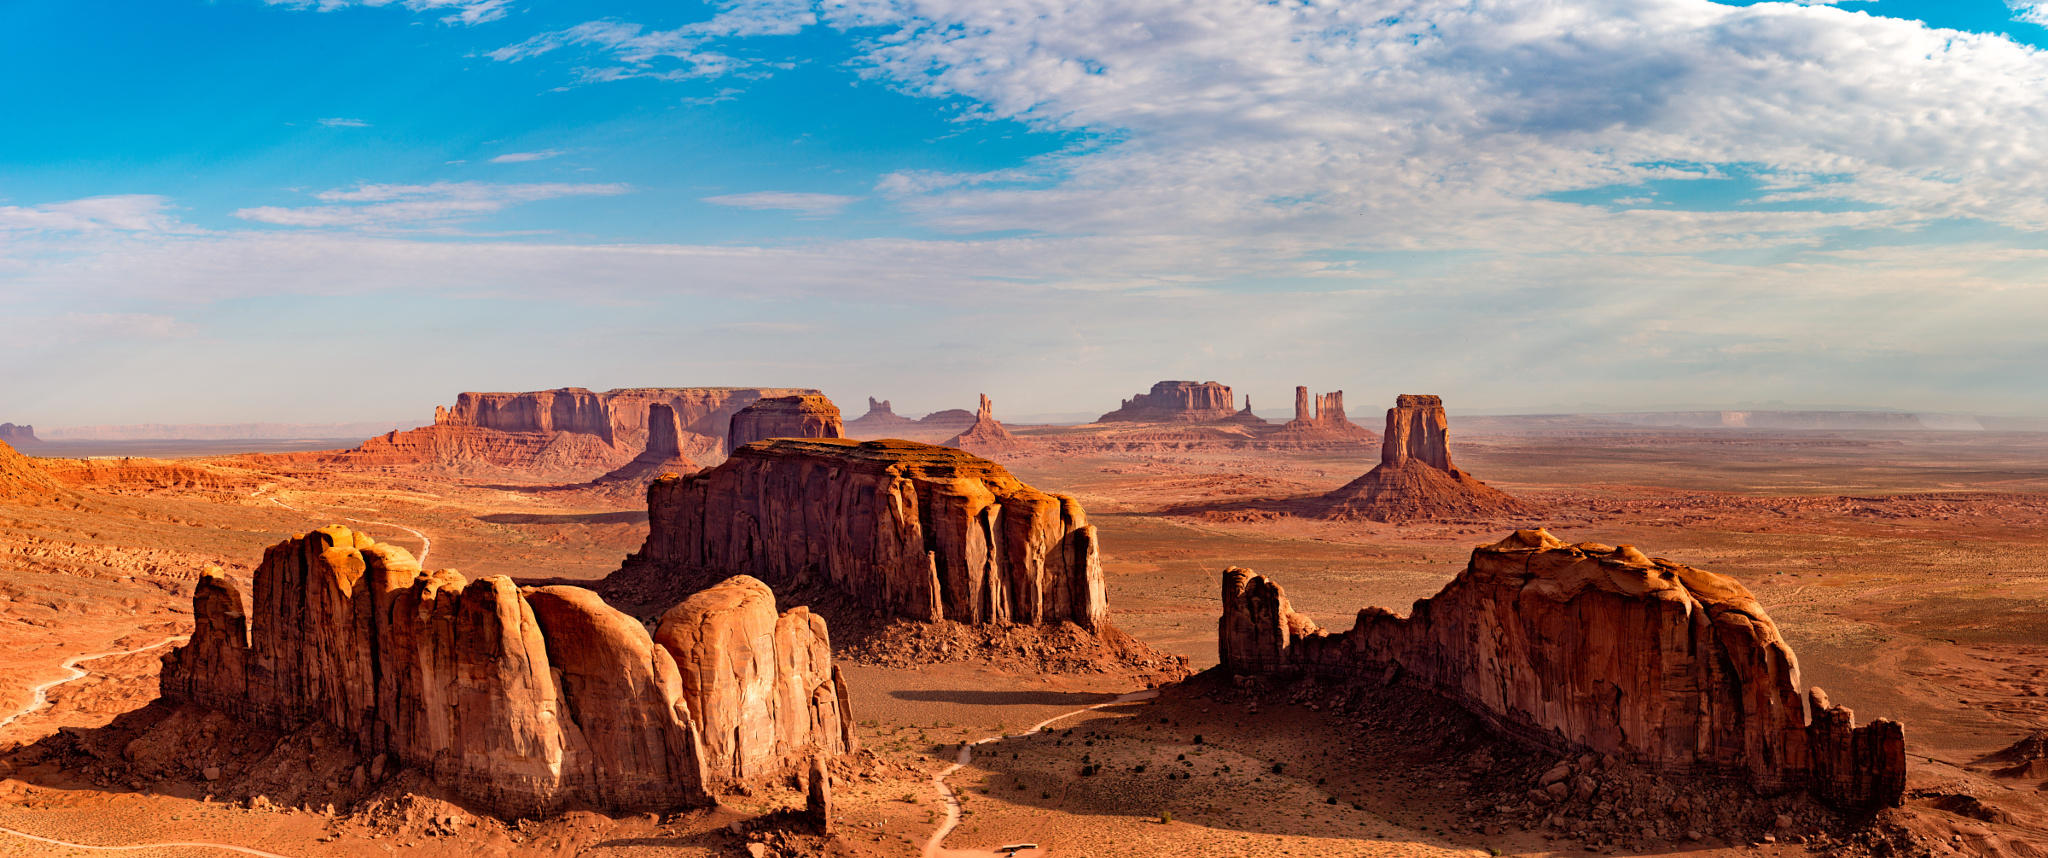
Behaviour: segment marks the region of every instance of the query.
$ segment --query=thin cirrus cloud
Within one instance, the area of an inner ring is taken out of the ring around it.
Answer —
[[[331,12],[352,7],[378,7],[397,5],[414,12],[445,12],[438,20],[443,24],[471,26],[503,19],[512,9],[511,0],[263,0],[267,5],[282,6],[294,9]]]
[[[854,197],[820,193],[763,191],[703,197],[702,201],[722,206],[759,210],[792,211],[808,217],[825,217],[837,214],[859,198]]]
[[[507,153],[499,155],[489,159],[490,163],[527,163],[555,158],[565,153],[561,150],[548,149],[539,151]]]
[[[372,124],[362,119],[352,118],[331,117],[318,119],[319,124],[326,127],[343,128],[361,128],[368,127]]]
[[[314,195],[323,205],[296,207],[265,206],[238,209],[234,216],[249,221],[289,227],[399,229],[440,227],[492,214],[517,204],[574,196],[610,196],[628,193],[631,186],[616,183],[596,184],[558,183],[503,184],[474,182],[438,182],[429,184],[363,184],[350,189],[327,190]]]
[[[130,194],[86,198],[31,206],[0,206],[0,232],[52,232],[71,233],[118,232],[173,232],[183,228],[178,220],[167,212],[170,204],[166,197],[147,194]]]

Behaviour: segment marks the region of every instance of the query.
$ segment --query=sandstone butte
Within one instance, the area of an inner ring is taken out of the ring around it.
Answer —
[[[992,403],[987,395],[981,394],[976,421],[972,426],[944,442],[944,446],[952,447],[978,454],[1009,452],[1021,449],[1027,446],[992,416]]]
[[[434,425],[377,436],[348,451],[280,456],[367,467],[431,466],[453,471],[505,468],[541,473],[582,471],[591,475],[622,466],[644,450],[648,438],[650,405],[667,404],[677,418],[680,450],[689,455],[719,455],[733,414],[760,398],[819,393],[809,388],[701,387],[695,388],[632,388],[595,392],[580,388],[514,393],[461,393],[454,408],[436,407]]]
[[[917,425],[917,421],[897,414],[893,411],[890,400],[878,400],[869,396],[867,413],[845,424],[846,437],[873,438],[885,437]]]
[[[1291,607],[1279,585],[1246,569],[1223,572],[1219,651],[1223,669],[1238,674],[1304,674],[1326,679],[1411,682],[1464,706],[1511,737],[1552,750],[1609,753],[1666,773],[1721,773],[1742,776],[1760,793],[1802,790],[1843,809],[1899,805],[1905,782],[1904,732],[1897,722],[1881,719],[1859,728],[1850,709],[1831,705],[1819,687],[1801,693],[1797,661],[1775,626],[1747,589],[1730,578],[1644,555],[1630,546],[1568,545],[1537,529],[1474,550],[1468,567],[1434,597],[1416,602],[1408,619],[1373,607],[1362,610],[1348,633],[1325,632]]]
[[[1276,440],[1287,439],[1367,442],[1376,439],[1371,431],[1352,422],[1346,417],[1342,390],[1312,396],[1306,386],[1297,386],[1295,392],[1294,419],[1284,424],[1270,436]]]
[[[947,447],[897,440],[777,439],[740,447],[724,464],[688,477],[662,477],[648,488],[649,538],[632,562],[685,571],[721,574],[743,570],[784,591],[825,587],[883,615],[974,623],[1054,624],[1069,620],[1089,630],[1102,630],[1107,609],[1096,532],[1073,497],[1043,493],[1021,482],[996,463]]]
[[[0,423],[0,443],[15,445],[25,445],[37,443],[41,440],[35,436],[33,425],[18,425],[10,423]]]
[[[840,411],[829,399],[821,395],[798,395],[762,398],[731,416],[725,450],[729,456],[734,448],[757,441],[773,438],[842,438],[844,434]]]
[[[1363,476],[1321,498],[1312,505],[1324,517],[1343,520],[1362,519],[1394,523],[1423,520],[1473,520],[1528,514],[1528,505],[1452,466],[1448,449],[1448,420],[1440,398],[1433,395],[1401,395],[1387,414],[1379,464]]]
[[[581,587],[521,588],[502,575],[469,580],[453,570],[424,572],[405,550],[332,525],[270,547],[255,574],[253,613],[234,582],[215,567],[202,574],[194,593],[195,628],[190,642],[165,656],[160,690],[165,700],[210,708],[280,731],[324,721],[353,737],[361,753],[391,755],[480,807],[505,816],[541,814],[577,805],[630,813],[704,806],[726,785],[796,772],[814,755],[850,751],[853,740],[844,684],[831,664],[825,623],[802,607],[777,615],[767,586],[743,575],[701,592],[665,613],[655,634]]]
[[[672,407],[662,403],[649,404],[647,443],[641,453],[629,462],[595,480],[593,484],[619,484],[643,487],[657,477],[665,473],[689,473],[698,470],[698,464],[684,453],[680,445],[680,425]]]
[[[1195,423],[1218,422],[1232,417],[1237,413],[1233,406],[1235,399],[1229,387],[1216,382],[1161,381],[1154,384],[1150,391],[1122,401],[1119,409],[1102,415],[1096,422],[1102,423],[1125,422],[1160,423],[1191,422]]]

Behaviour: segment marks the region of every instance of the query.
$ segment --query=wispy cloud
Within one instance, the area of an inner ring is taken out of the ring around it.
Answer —
[[[758,210],[773,210],[792,211],[811,217],[823,217],[836,214],[859,198],[854,197],[819,193],[763,191],[703,197],[703,201],[717,205]]]
[[[488,53],[496,61],[520,61],[572,47],[588,49],[601,63],[577,68],[578,82],[591,83],[637,78],[673,80],[721,76],[734,73],[761,74],[772,65],[740,58],[711,46],[717,41],[757,37],[794,35],[819,22],[809,0],[739,0],[727,3],[711,18],[664,31],[617,20],[590,21],[560,30],[543,33]]]
[[[318,120],[319,124],[326,127],[357,128],[369,127],[371,123],[361,119],[353,118],[336,118],[322,118]]]
[[[2014,13],[2015,20],[2044,26],[2048,26],[2048,3],[2043,0],[2007,0],[2008,5]]]
[[[490,163],[520,163],[531,162],[549,159],[565,154],[563,150],[548,149],[539,151],[507,153],[496,156],[490,159]]]
[[[314,197],[326,205],[295,207],[264,206],[238,209],[234,216],[245,220],[282,226],[322,228],[414,229],[443,226],[491,214],[521,203],[575,196],[609,196],[630,192],[629,185],[556,183],[502,184],[471,182],[439,182],[430,184],[369,184],[320,192]]]
[[[86,198],[31,206],[0,206],[0,232],[11,231],[95,232],[102,231],[145,232],[166,232],[184,229],[183,225],[166,211],[169,202],[165,197],[146,194],[129,194]]]
[[[264,0],[265,4],[303,10],[330,12],[351,7],[378,7],[397,5],[414,12],[447,12],[438,20],[445,24],[471,26],[503,19],[512,8],[510,0]]]

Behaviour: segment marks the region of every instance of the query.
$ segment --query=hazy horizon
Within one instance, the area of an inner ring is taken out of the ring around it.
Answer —
[[[0,421],[48,426],[415,420],[467,390],[739,385],[819,387],[856,417],[870,394],[915,414],[995,399],[998,416],[1102,413],[1163,377],[1220,381],[1283,414],[1296,384],[1346,392],[1352,415],[1376,415],[1397,392],[1432,392],[1467,414],[1817,407],[2048,417],[2048,4],[2027,0],[1718,3],[1707,0],[1356,0],[1352,2],[911,0],[549,3],[542,0],[176,0],[137,7],[33,0],[0,8],[0,62],[15,81],[0,169]]]

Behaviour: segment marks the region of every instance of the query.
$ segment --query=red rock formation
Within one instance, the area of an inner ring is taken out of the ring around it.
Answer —
[[[1027,446],[1012,434],[992,416],[992,403],[984,393],[980,398],[979,410],[974,425],[944,442],[945,446],[957,448],[978,454],[984,454],[1015,451]]]
[[[826,621],[800,606],[777,616],[774,595],[763,582],[742,574],[694,594],[664,614],[654,639],[675,656],[680,670],[685,699],[703,731],[707,765],[714,774],[736,780],[758,779],[802,768],[813,753],[840,754],[853,749],[852,727],[843,681],[832,665]]]
[[[506,432],[570,432],[595,435],[608,444],[615,442],[615,427],[604,396],[582,388],[561,388],[554,390],[519,393],[461,393],[453,410],[436,407],[435,425],[472,426]]]
[[[778,439],[741,447],[726,463],[690,477],[658,479],[649,489],[650,534],[635,562],[725,574],[744,570],[784,590],[827,587],[886,615],[977,623],[1076,623],[1091,630],[1101,627],[1106,609],[1095,531],[1074,499],[1033,490],[993,462],[951,448],[897,440]]]
[[[1122,401],[1120,409],[1102,415],[1097,422],[1195,423],[1219,421],[1232,417],[1236,413],[1233,404],[1235,400],[1229,387],[1216,382],[1162,381],[1155,384],[1149,392]]]
[[[1241,425],[1254,430],[1261,430],[1271,427],[1269,422],[1253,413],[1250,397],[1246,395],[1244,401],[1244,408],[1220,422],[1230,424]]]
[[[1226,671],[1255,674],[1301,672],[1329,678],[1381,680],[1392,674],[1458,702],[1514,737],[1557,750],[1582,749],[1614,754],[1665,772],[1741,773],[1761,792],[1808,790],[1838,807],[1894,806],[1901,801],[1905,772],[1902,729],[1886,719],[1858,728],[1850,710],[1831,706],[1818,687],[1801,694],[1796,659],[1752,594],[1733,579],[1646,556],[1631,547],[1563,543],[1536,529],[1475,550],[1469,566],[1433,598],[1418,601],[1408,619],[1374,608],[1362,610],[1350,632],[1325,632],[1292,610],[1279,587],[1263,577],[1235,567],[1225,572],[1218,652]]]
[[[735,413],[731,420],[726,446],[728,456],[736,448],[755,441],[773,438],[844,438],[839,409],[823,395],[803,395],[764,398]]]
[[[18,446],[40,443],[35,434],[33,425],[17,425],[10,423],[0,423],[0,443]]]
[[[1364,443],[1376,439],[1372,432],[1348,420],[1345,413],[1342,391],[1316,395],[1311,408],[1311,398],[1307,386],[1296,386],[1294,419],[1283,425],[1270,437],[1275,440],[1318,441]]]
[[[1473,520],[1528,514],[1529,506],[1451,466],[1447,444],[1447,417],[1439,397],[1428,395],[1401,395],[1387,414],[1380,464],[1363,476],[1318,500],[1314,510],[1325,517],[1345,520],[1360,519],[1394,523],[1421,520]],[[1298,410],[1306,391],[1298,389]]]
[[[866,414],[845,424],[845,437],[868,439],[873,438],[894,437],[917,426],[918,421],[894,413],[888,400],[878,400],[868,397],[869,408]]]
[[[622,484],[644,486],[664,473],[692,473],[700,467],[684,453],[680,446],[680,429],[678,420],[672,408],[667,404],[656,403],[649,406],[647,447],[630,462],[598,478],[595,484]]]
[[[54,479],[29,457],[23,456],[5,442],[0,442],[0,501],[15,503],[43,503],[59,499],[67,494]]]
[[[943,433],[940,437],[958,433],[972,426],[976,419],[976,414],[962,409],[947,409],[928,414],[916,421],[919,429],[926,434]]]
[[[496,813],[524,816],[582,804],[617,811],[661,810],[711,804],[709,788],[726,775],[702,742],[704,726],[678,664],[681,656],[700,662],[710,655],[658,646],[639,622],[605,605],[592,591],[571,587],[520,588],[501,575],[469,581],[453,571],[424,572],[406,551],[335,525],[271,547],[256,572],[253,614],[245,611],[240,591],[216,568],[204,573],[194,593],[195,628],[191,641],[166,656],[160,687],[165,699],[217,709],[277,730],[323,721],[353,736],[364,754],[387,753]],[[771,677],[833,707],[833,730],[845,723],[841,685],[803,685],[831,671],[819,645],[792,631],[791,644],[807,647],[803,657],[771,664]],[[844,731],[825,735],[776,723],[777,710],[753,713],[772,730],[814,742],[810,750],[836,754],[847,745]],[[724,620],[678,609],[672,621],[717,632]],[[823,639],[822,624],[802,617],[803,634]]]

